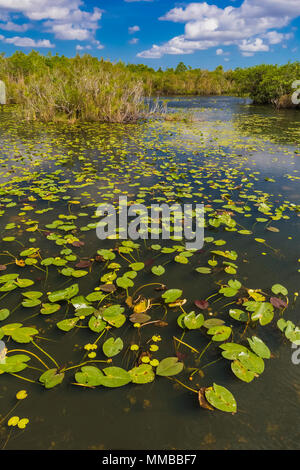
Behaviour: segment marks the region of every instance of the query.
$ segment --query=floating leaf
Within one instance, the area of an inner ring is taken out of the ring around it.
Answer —
[[[185,316],[183,320],[185,327],[191,330],[194,329],[198,329],[203,325],[204,321],[204,316],[201,314],[196,315],[195,312],[190,312],[189,314]]]
[[[262,340],[256,336],[252,336],[252,340],[251,338],[247,338],[248,341],[251,349],[255,353],[260,357],[265,359],[269,359],[271,357],[271,353],[270,350]]]
[[[59,310],[61,308],[60,304],[52,304],[44,303],[46,304],[42,304],[42,308],[40,312],[41,314],[46,315],[52,314]]]
[[[103,345],[103,353],[108,357],[113,357],[117,355],[123,348],[123,342],[121,338],[115,338],[117,339],[112,338],[109,338]]]
[[[50,389],[62,383],[63,380],[65,375],[64,373],[58,373],[58,371],[55,367],[54,369],[50,369],[45,372],[40,376],[39,381],[43,384],[46,389]]]
[[[20,372],[26,368],[27,368],[27,366],[26,362],[30,361],[30,357],[26,355],[22,354],[14,354],[16,355],[6,357],[5,359],[5,363],[0,363],[0,370],[3,374],[3,372],[12,373],[16,373]]]
[[[74,328],[79,320],[78,316],[73,318],[67,319],[61,321],[57,323],[57,327],[61,330],[67,332],[68,332]]]
[[[238,309],[230,309],[229,312],[230,317],[238,321],[244,322],[248,321],[248,314],[242,310]]]
[[[144,384],[152,382],[155,378],[155,375],[152,366],[149,364],[142,364],[130,370],[129,372],[132,382],[138,384]]]
[[[236,413],[237,409],[237,405],[234,397],[230,391],[224,387],[218,385],[214,383],[212,387],[206,388],[205,392],[205,396],[208,402],[214,407],[220,410],[225,412]]]
[[[151,270],[153,274],[157,275],[158,276],[163,275],[165,272],[165,268],[163,266],[159,265],[157,266],[153,266]]]
[[[257,321],[257,319],[262,326],[263,326],[269,323],[273,320],[274,314],[274,308],[272,304],[268,302],[260,302],[258,306],[253,313],[251,317],[252,321]]]
[[[164,299],[165,303],[171,303],[176,301],[182,294],[182,290],[178,289],[169,289],[162,294],[162,298]]]
[[[9,317],[10,313],[11,312],[7,309],[1,309],[0,312],[0,321],[3,321]]]
[[[257,375],[255,372],[249,370],[238,360],[234,360],[231,364],[231,368],[234,374],[241,380],[248,383],[252,381]]]
[[[178,362],[178,358],[176,357],[170,357],[163,359],[159,364],[156,370],[156,374],[160,376],[173,376],[179,374],[183,369],[184,365],[182,362]]]
[[[102,378],[102,385],[106,387],[114,388],[123,386],[131,382],[131,377],[129,373],[125,370],[119,367],[106,367],[108,368],[104,368],[102,372],[106,375]]]
[[[281,294],[285,296],[289,295],[288,294],[288,290],[285,287],[280,284],[276,284],[272,286],[272,292],[276,295]]]
[[[75,373],[75,379],[77,383],[93,387],[97,386],[102,385],[103,374],[99,369],[94,366],[83,366],[80,372]]]
[[[229,338],[232,332],[231,328],[227,326],[223,325],[219,326],[214,326],[210,328],[209,329],[207,332],[209,335],[212,335],[212,340],[215,341],[223,341]]]
[[[68,300],[77,295],[79,291],[79,287],[78,284],[74,284],[67,288],[59,291],[54,292],[48,295],[49,301],[55,303],[61,301]]]

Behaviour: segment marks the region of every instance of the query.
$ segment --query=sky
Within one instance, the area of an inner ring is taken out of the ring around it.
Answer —
[[[17,50],[21,50],[26,53],[34,49],[46,55],[49,51],[70,57],[86,53],[114,61],[122,61],[128,63],[143,63],[156,69],[174,67],[181,61],[194,68],[205,68],[211,70],[222,64],[225,69],[250,66],[263,63],[283,64],[289,61],[300,60],[300,0],[219,0],[188,2],[176,2],[172,0],[0,0],[0,51],[9,56]]]

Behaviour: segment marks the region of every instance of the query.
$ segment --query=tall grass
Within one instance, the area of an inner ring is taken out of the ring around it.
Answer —
[[[68,59],[55,65],[43,62],[27,71],[25,66],[14,69],[10,63],[6,64],[6,73],[8,85],[8,91],[11,101],[19,105],[19,109],[25,118],[29,120],[56,121],[63,120],[76,121],[74,120],[112,122],[124,123],[136,121],[145,115],[146,110],[143,97],[144,93],[142,81],[133,77],[123,64],[112,64],[87,56],[80,58]]]

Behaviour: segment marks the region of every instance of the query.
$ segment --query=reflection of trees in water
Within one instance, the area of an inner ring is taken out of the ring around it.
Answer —
[[[300,144],[300,114],[299,110],[287,109],[277,110],[270,106],[257,106],[253,105],[244,108],[243,112],[239,114],[235,114],[233,118],[233,124],[238,131],[249,136],[258,135],[263,138],[265,137],[275,142]]]

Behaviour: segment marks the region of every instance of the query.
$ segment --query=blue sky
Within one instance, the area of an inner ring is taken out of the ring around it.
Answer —
[[[226,69],[265,63],[276,63],[280,64],[300,59],[300,0],[213,0],[206,2],[176,2],[172,0],[0,0],[0,49],[8,56],[18,49],[27,52],[35,48],[46,55],[49,51],[73,57],[76,53],[87,53],[115,61],[121,60],[132,63],[144,63],[156,69],[176,66],[180,60],[193,67],[213,69],[221,63]]]

